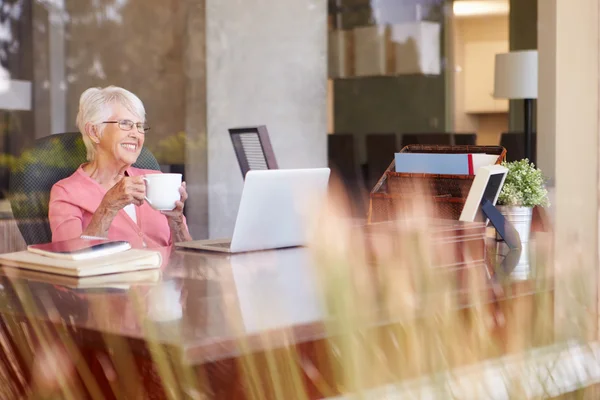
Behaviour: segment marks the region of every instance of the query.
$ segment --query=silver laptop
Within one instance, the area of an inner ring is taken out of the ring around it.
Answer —
[[[310,169],[290,169],[252,170],[247,173],[245,180],[232,238],[227,240],[199,240],[175,243],[177,247],[231,253],[273,249],[306,245],[307,237],[306,222],[326,196],[330,172],[330,168],[314,168]]]

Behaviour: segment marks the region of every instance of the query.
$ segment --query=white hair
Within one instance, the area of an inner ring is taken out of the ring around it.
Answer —
[[[82,136],[87,152],[87,161],[94,161],[96,154],[96,145],[92,141],[86,132],[86,126],[88,123],[97,127],[98,135],[101,135],[105,127],[102,123],[111,117],[114,111],[112,106],[117,105],[125,107],[128,111],[135,115],[141,122],[145,122],[145,109],[141,100],[133,93],[125,89],[114,86],[110,86],[103,88],[90,88],[83,92],[80,98],[78,113],[76,119],[76,124]]]

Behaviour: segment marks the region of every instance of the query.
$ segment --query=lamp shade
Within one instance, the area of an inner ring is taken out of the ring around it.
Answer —
[[[538,54],[537,50],[529,50],[525,51],[517,51],[495,55],[495,63],[494,97],[508,99],[536,99],[538,95]]]

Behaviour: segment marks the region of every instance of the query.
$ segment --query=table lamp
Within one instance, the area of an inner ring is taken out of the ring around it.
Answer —
[[[533,99],[537,99],[538,93],[538,50],[526,50],[524,51],[515,51],[507,53],[496,54],[495,59],[494,97],[508,99],[524,99],[524,144],[525,156],[532,162],[536,163],[532,158],[532,132],[533,128],[532,113]]]

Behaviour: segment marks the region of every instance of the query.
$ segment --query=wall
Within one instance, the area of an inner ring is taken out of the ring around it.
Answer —
[[[454,44],[456,65],[455,80],[455,105],[454,112],[455,130],[461,132],[478,132],[478,144],[499,144],[499,134],[508,130],[508,117],[506,113],[488,114],[465,114],[464,101],[465,91],[464,75],[461,67],[464,63],[464,49],[465,43],[480,41],[493,41],[508,40],[509,33],[508,16],[492,16],[488,17],[466,18],[458,18],[454,20]]]
[[[327,10],[326,3],[319,0],[280,0],[273,2],[254,0],[206,0],[207,105],[208,168],[210,237],[226,237],[231,235],[239,203],[243,182],[227,130],[229,127],[266,124],[279,165],[283,168],[327,166],[327,154],[326,80],[327,76],[326,51]]]
[[[554,228],[553,232],[555,265],[554,276],[569,276],[574,269],[585,274],[587,286],[578,288],[579,294],[590,294],[585,300],[591,316],[596,315],[598,300],[598,281],[599,175],[600,159],[599,155],[600,77],[600,35],[598,29],[600,18],[599,0],[580,0],[575,4],[558,0],[546,0],[539,3],[539,84],[538,119],[539,131],[543,133],[538,141],[538,157],[540,166],[546,175],[554,179]],[[565,285],[556,285],[555,298],[557,332],[565,329],[564,323],[567,319],[563,305],[571,300],[574,294],[567,292]]]
[[[198,239],[209,238],[208,194],[210,190],[208,183],[207,126],[206,57],[206,10],[204,1],[190,0],[184,0],[186,18],[185,23],[186,31],[184,43],[185,50],[184,63],[184,71],[186,83],[185,96],[185,122],[186,142],[185,167],[187,186],[189,197],[186,203],[186,212],[188,227],[193,238]]]
[[[508,132],[508,117],[507,113],[497,113],[495,114],[482,114],[478,116],[477,141],[478,145],[498,145],[500,142],[500,136],[502,132]]]

